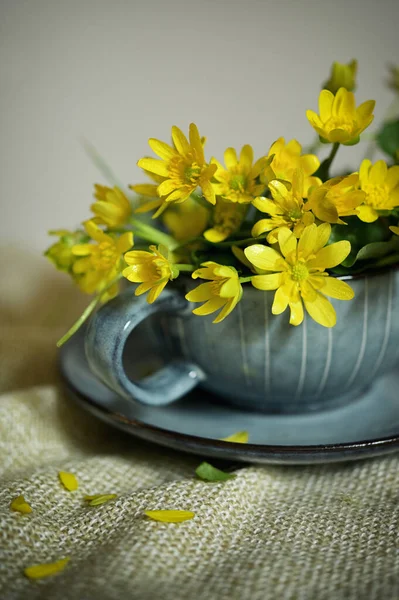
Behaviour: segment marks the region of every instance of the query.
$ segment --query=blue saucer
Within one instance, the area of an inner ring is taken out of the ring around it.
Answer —
[[[140,438],[181,451],[223,459],[270,464],[310,464],[351,460],[386,454],[399,450],[399,371],[380,379],[363,397],[349,405],[332,410],[301,415],[266,415],[242,411],[232,406],[218,403],[216,398],[204,390],[198,389],[172,405],[160,408],[147,407],[120,397],[101,383],[90,371],[84,354],[84,332],[80,331],[60,350],[60,369],[69,394],[85,408],[103,420]],[[154,350],[148,347],[146,357],[141,343],[134,371],[136,376],[155,365]],[[243,430],[249,431],[249,444],[242,444],[224,442],[219,439]]]

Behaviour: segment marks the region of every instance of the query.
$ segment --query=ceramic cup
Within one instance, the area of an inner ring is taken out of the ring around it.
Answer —
[[[388,271],[352,278],[349,282],[356,294],[353,301],[333,301],[337,314],[337,325],[331,329],[324,328],[307,316],[301,326],[295,327],[288,324],[288,312],[278,316],[270,314],[274,292],[263,292],[247,286],[241,301],[230,315],[219,324],[211,324],[214,316],[200,317],[190,313],[195,306],[185,301],[184,294],[198,283],[183,277],[184,286],[169,284],[155,304],[149,305],[143,296],[135,297],[132,287],[104,306],[92,317],[86,335],[86,354],[91,368],[100,379],[119,394],[148,405],[159,406],[173,402],[198,385],[216,394],[222,401],[231,403],[243,409],[274,413],[297,412],[325,409],[357,399],[381,375],[393,369],[399,361],[399,269],[393,268]],[[129,344],[125,345],[137,326],[145,320],[157,340],[157,347],[167,363],[155,373],[139,382],[128,378]]]

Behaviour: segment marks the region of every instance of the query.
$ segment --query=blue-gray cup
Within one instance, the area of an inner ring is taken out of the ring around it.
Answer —
[[[243,409],[274,413],[297,412],[326,409],[358,399],[377,378],[395,368],[399,362],[399,269],[393,268],[388,271],[352,278],[349,282],[356,294],[352,301],[332,301],[337,313],[337,325],[331,329],[323,328],[307,316],[300,327],[289,326],[287,312],[278,316],[270,314],[274,292],[263,292],[246,285],[242,300],[228,317],[219,324],[212,324],[214,316],[200,317],[192,314],[193,305],[184,300],[185,293],[197,284],[187,277],[179,279],[176,284],[169,284],[155,304],[149,305],[143,296],[135,297],[133,288],[126,289],[121,295],[104,305],[91,319],[86,335],[86,353],[91,370],[108,386],[126,398],[153,406],[166,405],[180,398],[198,385],[220,397],[221,401],[231,403]],[[140,347],[143,338],[134,336],[134,331],[141,323],[141,335],[155,339],[154,352],[163,357],[164,365],[145,379],[135,380],[128,376],[132,343]]]

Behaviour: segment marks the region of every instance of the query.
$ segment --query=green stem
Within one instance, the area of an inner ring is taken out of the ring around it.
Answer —
[[[249,282],[252,280],[252,276],[248,276],[250,277],[240,277],[239,279],[240,283],[244,283]]]
[[[260,236],[256,238],[253,237],[247,238],[240,240],[235,240],[227,242],[215,243],[214,246],[221,247],[239,246],[244,245],[255,242],[260,242],[265,239],[266,239],[267,235],[263,236]]]
[[[90,316],[100,302],[105,292],[117,282],[122,276],[120,273],[113,281],[94,298],[86,308],[82,314],[78,319],[61,339],[56,344],[58,348],[59,348],[70,339]]]
[[[130,222],[134,229],[134,232],[137,236],[159,245],[163,245],[167,247],[171,251],[175,249],[178,243],[173,237],[135,218],[131,218]]]
[[[189,272],[193,272],[195,269],[194,265],[188,264],[175,264],[173,266],[178,268],[180,272],[184,272],[182,271]]]
[[[337,153],[340,146],[340,142],[335,142],[332,146],[330,154],[322,163],[319,168],[315,174],[316,176],[321,178],[323,182],[329,179],[330,175],[329,173],[331,165]]]

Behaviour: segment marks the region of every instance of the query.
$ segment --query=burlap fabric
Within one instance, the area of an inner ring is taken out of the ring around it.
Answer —
[[[0,402],[0,599],[22,599],[243,600],[307,600],[356,599],[395,600],[399,599],[398,456],[334,466],[296,467],[253,467],[240,469],[235,480],[209,485],[192,478],[199,459],[141,442],[104,425],[72,404],[63,394],[57,381],[54,342],[78,311],[81,301],[61,279],[54,279],[24,255],[10,259],[3,252],[0,273],[2,284],[0,354],[2,395]],[[28,565],[56,560],[68,556],[71,560],[64,573],[33,583],[25,578],[22,570]],[[195,519],[181,524],[162,524],[142,518],[144,509],[178,508],[195,511]],[[78,477],[80,489],[72,494],[63,489],[56,476],[59,470],[73,471]],[[34,508],[30,516],[9,511],[10,500],[22,492]],[[83,501],[84,494],[117,493],[117,500],[97,507],[88,507]]]

